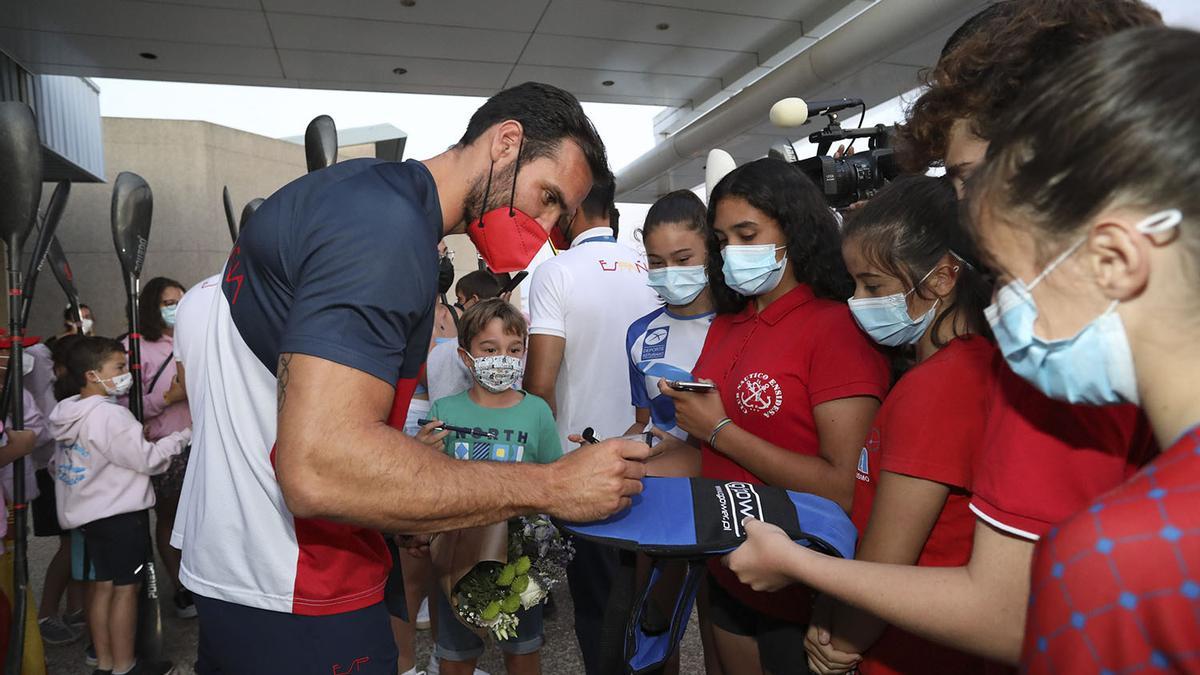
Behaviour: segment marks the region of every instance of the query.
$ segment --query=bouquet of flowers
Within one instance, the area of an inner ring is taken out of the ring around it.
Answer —
[[[519,621],[517,612],[545,602],[551,589],[565,580],[567,565],[574,556],[573,548],[546,516],[519,517],[487,528],[459,531],[454,541],[441,542],[443,534],[434,543],[457,548],[457,553],[433,551],[435,567],[439,558],[457,558],[460,564],[440,565],[443,587],[461,622],[478,632],[488,631],[499,640],[515,637]],[[463,555],[475,558],[476,562],[466,569],[465,574],[454,574],[455,567],[462,571]],[[494,550],[503,545],[497,535],[500,527],[507,530],[505,551]]]

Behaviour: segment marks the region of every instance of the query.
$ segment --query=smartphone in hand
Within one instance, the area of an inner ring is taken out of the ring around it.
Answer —
[[[716,385],[706,382],[696,382],[674,381],[667,380],[667,385],[672,389],[677,391],[706,393],[716,391]]]

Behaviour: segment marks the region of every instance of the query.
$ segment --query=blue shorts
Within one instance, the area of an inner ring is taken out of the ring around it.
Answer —
[[[324,616],[302,616],[248,607],[196,595],[194,599],[199,617],[199,639],[196,675],[261,675],[268,673],[295,675],[396,675],[398,652],[391,629],[388,611],[382,602],[356,611]]]
[[[484,651],[484,642],[478,635],[466,627],[456,616],[442,590],[439,587],[436,591],[438,606],[437,619],[437,642],[434,654],[435,658],[463,662],[476,660]],[[524,655],[536,652],[544,645],[542,605],[538,605],[528,610],[520,610],[517,614],[519,621],[516,637],[498,642],[500,649],[508,655]]]

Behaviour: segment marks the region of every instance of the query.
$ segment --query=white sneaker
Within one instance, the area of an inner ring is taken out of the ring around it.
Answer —
[[[415,626],[417,630],[430,630],[431,624],[429,609],[429,600],[427,596],[422,602],[419,608],[416,619]]]
[[[408,670],[400,675],[427,675],[425,671],[417,671],[415,667]]]
[[[440,663],[435,656],[431,655],[425,671],[422,671],[427,675],[440,675]],[[477,668],[476,668],[473,675],[488,675],[490,674]],[[411,671],[402,675],[420,675],[420,673],[413,673]]]

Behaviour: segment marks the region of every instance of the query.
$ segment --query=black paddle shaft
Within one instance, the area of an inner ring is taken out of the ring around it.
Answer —
[[[60,181],[52,194],[35,243],[25,275],[23,291],[23,307],[20,324],[27,325],[32,305],[32,300],[41,269],[47,258],[50,245],[55,239],[55,234],[70,193],[71,185],[69,181]]]
[[[24,414],[22,391],[22,291],[23,286],[20,265],[23,244],[32,230],[41,196],[42,172],[41,146],[33,113],[27,105],[17,102],[0,102],[0,234],[7,248],[7,269],[10,348],[9,380],[12,393],[9,411],[12,431],[23,430]],[[11,625],[5,673],[20,674],[23,657],[28,576],[27,549],[27,529],[24,457],[13,462],[14,563]]]
[[[151,189],[144,179],[130,172],[121,172],[114,181],[111,212],[111,221],[114,245],[124,276],[127,293],[129,360],[132,382],[129,394],[129,408],[138,421],[143,421],[143,388],[141,368],[141,339],[138,322],[138,306],[141,274],[152,220],[153,200]],[[162,653],[162,619],[159,599],[151,533],[147,527],[146,536],[150,556],[144,567],[145,582],[139,608],[138,632],[136,641],[139,657],[147,661],[158,661]]]
[[[144,422],[143,395],[144,395],[141,368],[141,339],[138,318],[140,279],[135,276],[130,276],[126,282],[128,297],[128,353],[129,369],[133,376],[129,396],[129,408],[139,422]]]

